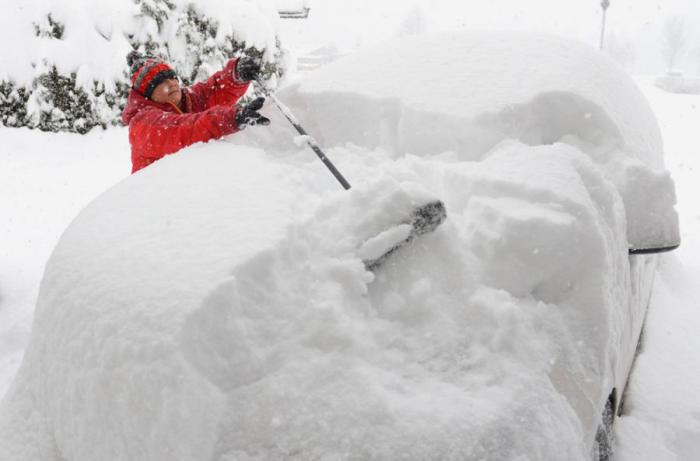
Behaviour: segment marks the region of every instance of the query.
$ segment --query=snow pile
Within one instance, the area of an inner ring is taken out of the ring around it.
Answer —
[[[585,434],[590,432],[603,397],[597,380],[610,357],[595,345],[609,343],[612,306],[619,302],[612,274],[626,259],[621,233],[624,222],[619,197],[584,154],[563,144],[538,148],[513,143],[495,150],[482,162],[434,162],[411,156],[393,162],[384,152],[334,148],[330,153],[351,169],[362,169],[373,158],[381,159],[350,192],[315,186],[326,171],[274,162],[255,149],[198,145],[126,180],[89,206],[65,233],[50,260],[43,281],[32,339],[22,369],[2,408],[0,455],[3,459],[155,459],[254,459],[350,456],[385,459],[398,453],[411,459],[470,458],[511,459],[522,452],[550,459],[567,452],[567,459],[586,459]],[[397,254],[375,274],[366,271],[356,249],[434,194],[446,199],[449,219],[440,229]],[[579,409],[562,395],[573,380],[585,383],[584,375],[591,383],[578,389],[591,401]]]
[[[282,59],[276,37],[277,14],[269,1],[231,0],[212,0],[193,2],[185,0],[123,0],[116,2],[103,2],[88,0],[48,2],[33,0],[6,6],[4,15],[12,21],[5,21],[0,29],[0,118],[6,126],[28,126],[52,131],[65,130],[84,133],[93,127],[117,123],[129,85],[129,73],[125,58],[126,54],[133,49],[160,55],[172,63],[186,84],[202,79],[221,68],[230,57],[239,52],[262,56],[276,73]]]
[[[303,108],[299,117],[324,144],[351,143],[381,147],[397,155],[408,153],[428,155],[449,150],[465,161],[478,159],[504,139],[516,139],[529,145],[563,142],[577,146],[603,168],[622,193],[626,207],[630,247],[669,246],[679,241],[673,184],[663,165],[663,146],[658,125],[647,102],[632,80],[607,57],[582,44],[553,37],[511,33],[446,33],[436,35],[408,38],[379,45],[321,68],[283,96]],[[659,231],[650,235],[650,228]]]

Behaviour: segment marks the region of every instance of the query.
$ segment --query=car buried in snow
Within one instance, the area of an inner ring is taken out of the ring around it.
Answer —
[[[589,46],[548,36],[500,33],[448,33],[405,38],[360,50],[306,74],[304,79],[277,92],[353,186],[344,191],[297,135],[282,115],[269,108],[270,128],[251,127],[223,142],[196,145],[157,161],[104,193],[79,214],[63,235],[46,266],[29,346],[15,382],[0,406],[0,459],[88,460],[441,459],[610,460],[612,424],[622,410],[624,392],[642,330],[659,253],[679,246],[673,183],[663,166],[663,147],[656,119],[632,81],[610,60]],[[357,252],[401,220],[414,203],[436,198],[445,203],[448,219],[434,231],[412,241],[371,272]]]
[[[589,158],[613,186],[622,202],[625,225],[617,230],[626,244],[624,259],[609,275],[621,281],[617,288],[625,293],[606,307],[611,313],[610,322],[593,318],[587,329],[610,329],[610,335],[601,335],[592,346],[605,356],[603,367],[590,366],[591,375],[561,378],[554,369],[550,375],[557,389],[577,411],[593,459],[612,459],[614,417],[624,414],[624,394],[641,339],[659,254],[676,249],[680,244],[673,183],[663,165],[663,144],[655,115],[634,82],[606,56],[585,45],[553,37],[524,34],[445,34],[413,39],[368,51],[314,73],[289,91],[288,99],[303,101],[302,119],[329,145],[352,143],[383,149],[391,155],[432,156],[449,151],[452,160],[480,162],[498,152],[503,143],[519,142],[520,149],[536,151],[541,146],[570,146]],[[479,186],[464,184],[475,202],[479,195],[510,195],[506,192],[480,192],[477,187],[494,188],[493,183],[478,180]],[[539,238],[523,233],[515,237],[533,243],[524,249],[541,252]],[[500,232],[503,227],[479,223],[476,233]],[[519,271],[538,270],[517,258],[512,258]],[[576,237],[571,235],[571,252],[559,256],[576,258]],[[482,235],[475,243],[498,246]],[[502,219],[512,211],[490,211]],[[486,257],[509,256],[492,251]],[[503,168],[504,177],[513,174],[507,166]],[[472,216],[489,218],[487,212]],[[538,202],[537,196],[522,195]]]

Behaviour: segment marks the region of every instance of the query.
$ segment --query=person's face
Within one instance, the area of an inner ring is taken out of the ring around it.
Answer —
[[[154,90],[151,96],[152,100],[159,103],[169,103],[177,105],[180,101],[182,96],[179,81],[176,79],[167,79],[158,85]]]

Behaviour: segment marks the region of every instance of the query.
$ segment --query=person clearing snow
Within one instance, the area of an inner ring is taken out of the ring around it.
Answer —
[[[126,56],[130,67],[132,88],[122,115],[122,120],[129,128],[129,139],[131,147],[132,174],[167,155],[198,142],[204,142],[234,133],[249,125],[268,125],[271,121],[258,112],[263,106],[264,98],[258,98],[247,104],[236,104],[247,90],[251,80],[255,79],[260,71],[260,65],[251,58],[244,57],[230,60],[222,70],[212,75],[208,80],[186,88],[181,88],[175,71],[169,64],[156,57],[142,55],[134,50]]]
[[[673,211],[673,183],[663,168],[663,146],[657,121],[633,82],[597,50],[549,36],[462,32],[418,36],[378,45],[327,65],[278,93],[353,182],[351,190],[340,190],[317,161],[289,140],[299,132],[279,122],[258,139],[254,129],[236,136],[235,143],[197,144],[120,183],[86,207],[63,234],[45,268],[30,340],[14,383],[0,405],[0,459],[56,461],[212,461],[290,459],[442,460],[609,459],[610,439],[645,316],[658,255],[628,255],[631,242],[674,243],[677,225]],[[420,236],[373,270],[374,262],[431,220],[413,210],[440,199],[449,218],[432,232]],[[650,231],[629,230],[639,221]]]

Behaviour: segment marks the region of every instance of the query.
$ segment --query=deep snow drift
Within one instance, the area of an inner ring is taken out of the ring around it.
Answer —
[[[614,345],[623,342],[621,322],[629,291],[625,202],[604,163],[590,153],[602,146],[568,137],[546,145],[503,134],[474,158],[425,138],[420,153],[373,144],[373,132],[342,143],[318,118],[313,123],[330,154],[355,187],[343,192],[313,154],[294,145],[290,129],[255,130],[230,138],[237,142],[199,145],[162,160],[106,192],[77,217],[54,250],[43,279],[31,341],[21,369],[0,410],[0,459],[139,460],[322,458],[495,459],[586,459],[610,383],[604,378],[617,359]],[[437,196],[448,206],[448,221],[397,254],[374,274],[366,271],[356,250],[403,215],[413,204]],[[364,120],[353,111],[334,112],[325,109],[350,131]],[[366,94],[347,91],[343,98],[349,106],[367,104]],[[435,113],[414,112],[415,127],[432,122]],[[388,127],[403,122],[403,112],[384,112]],[[411,52],[427,58],[436,51],[415,42]],[[415,97],[414,87],[407,81],[400,102]],[[553,104],[547,118],[569,117]],[[536,130],[544,119],[527,116]]]

